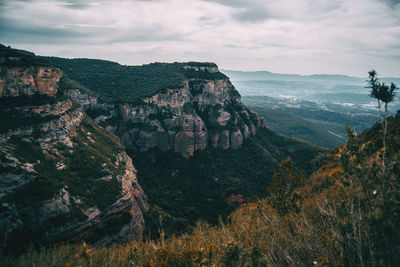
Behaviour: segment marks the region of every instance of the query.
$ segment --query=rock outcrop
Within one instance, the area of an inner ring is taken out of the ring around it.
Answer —
[[[0,80],[0,97],[7,97],[30,96],[37,94],[42,95],[54,96],[56,94],[58,82],[62,75],[62,71],[60,69],[53,67],[47,67],[33,66],[25,68],[23,67],[14,67],[0,66],[0,71],[1,75]]]
[[[102,125],[120,136],[122,144],[127,147],[133,146],[141,151],[145,151],[156,146],[162,150],[172,150],[187,158],[193,155],[194,151],[204,149],[210,145],[216,148],[227,149],[235,149],[240,148],[244,140],[257,133],[259,129],[267,127],[264,118],[260,117],[241,103],[240,95],[226,76],[221,74],[214,79],[208,75],[219,73],[217,66],[197,66],[193,64],[183,66],[184,71],[191,71],[191,78],[184,79],[182,88],[171,88],[142,99],[141,103],[137,104],[124,103],[115,105],[112,113],[108,108],[98,106],[100,101],[94,100],[89,96],[83,97],[82,92],[70,95],[91,110],[96,104],[98,109],[95,117],[98,122],[103,121]],[[115,119],[110,123],[106,121],[111,118]],[[102,109],[106,116],[101,113]]]
[[[60,69],[50,66],[10,64],[14,61],[25,64],[31,60],[24,60],[25,55],[1,46],[0,61],[9,63],[0,66],[0,109],[1,115],[0,140],[0,241],[13,249],[27,242],[48,243],[63,241],[79,241],[83,240],[97,244],[128,241],[141,239],[144,229],[143,212],[149,209],[144,193],[137,181],[136,170],[131,159],[124,151],[117,137],[107,132],[87,116],[81,106],[74,104],[67,94],[58,90],[58,82],[63,73]],[[16,54],[11,57],[1,58],[5,54]],[[96,104],[89,100],[87,104]]]
[[[185,157],[193,156],[194,151],[204,149],[209,145],[223,149],[236,149],[240,147],[245,139],[251,135],[255,135],[258,130],[267,126],[263,118],[258,117],[256,113],[246,108],[240,101],[240,96],[228,79],[214,80],[192,78],[186,81],[184,87],[179,89],[171,89],[144,99],[142,104],[137,106],[126,104],[121,108],[122,118],[134,126],[122,134],[122,143],[126,146],[134,145],[143,151],[156,146],[163,150],[171,149]],[[208,71],[206,70],[196,69],[196,71]],[[210,72],[218,71],[213,68]],[[143,138],[148,136],[152,138]]]

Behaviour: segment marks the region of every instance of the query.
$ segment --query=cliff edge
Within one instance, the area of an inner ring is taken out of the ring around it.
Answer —
[[[126,90],[126,100],[121,100],[121,95],[116,90],[111,94],[110,89],[106,92],[95,86],[87,79],[96,73],[96,64],[90,60],[85,61],[87,65],[94,64],[90,72],[74,65],[75,60],[63,59],[53,61],[65,68],[69,66],[67,70],[70,77],[81,82],[97,94],[97,96],[91,95],[84,91],[69,86],[65,86],[65,92],[78,102],[106,129],[120,137],[122,144],[126,147],[133,147],[141,151],[156,147],[162,150],[172,150],[187,158],[191,157],[195,151],[204,149],[208,146],[224,149],[236,149],[240,147],[245,139],[256,134],[258,130],[267,127],[264,119],[243,105],[239,94],[230,81],[228,77],[221,73],[215,63],[199,63],[195,62],[181,63],[156,63],[143,66],[128,66],[114,71],[126,73],[123,80],[131,81],[138,81],[147,75],[142,72],[161,77],[168,76],[177,77],[171,83],[168,79],[166,84],[152,83],[155,78],[150,76],[149,80],[130,84],[131,90]],[[111,88],[113,83],[113,72],[107,73]],[[140,91],[143,87],[147,88],[146,95]],[[140,92],[140,98],[132,94],[136,92]],[[120,66],[113,63],[113,68]],[[52,62],[53,58],[47,58]],[[141,88],[136,84],[142,84]]]
[[[125,152],[117,137],[107,132],[86,115],[81,106],[59,90],[59,81],[63,74],[62,70],[47,63],[32,55],[25,54],[1,45],[0,50],[0,183],[0,241],[4,242],[11,250],[23,248],[26,243],[30,242],[44,244],[62,241],[85,241],[100,244],[141,239],[144,228],[143,212],[149,208],[143,192],[137,180],[136,171],[131,159]]]

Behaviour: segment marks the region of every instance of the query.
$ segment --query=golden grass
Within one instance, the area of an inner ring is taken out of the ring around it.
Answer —
[[[17,258],[8,257],[3,261],[3,266],[111,266],[227,266],[281,266],[286,265],[311,266],[314,260],[320,262],[326,258],[325,249],[321,248],[320,240],[306,218],[297,214],[288,214],[284,217],[280,217],[275,210],[263,201],[244,205],[230,216],[231,223],[225,224],[221,221],[218,226],[214,226],[198,223],[193,233],[164,239],[162,234],[160,239],[156,241],[133,242],[109,247],[93,248],[84,243],[80,245],[64,245],[38,250],[31,250]]]

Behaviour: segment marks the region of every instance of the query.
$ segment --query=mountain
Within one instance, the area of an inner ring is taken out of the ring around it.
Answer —
[[[1,126],[0,225],[3,234],[1,238],[9,251],[21,251],[28,242],[43,245],[64,241],[73,242],[83,240],[95,244],[122,242],[142,238],[143,233],[153,238],[159,234],[160,217],[164,218],[163,224],[169,235],[190,229],[199,218],[216,223],[219,215],[226,216],[243,201],[263,196],[267,185],[282,159],[291,156],[298,167],[308,171],[312,169],[311,159],[327,149],[306,142],[277,134],[267,129],[265,120],[241,103],[241,98],[227,76],[221,73],[214,63],[157,63],[141,66],[122,66],[117,63],[99,60],[38,57],[31,53],[1,46],[0,113]]]
[[[241,94],[243,96],[266,96],[285,100],[292,99],[300,101],[310,101],[325,105],[328,103],[335,104],[338,109],[333,111],[338,111],[344,109],[348,112],[353,113],[352,109],[362,110],[367,113],[376,112],[376,105],[375,100],[369,97],[369,90],[367,87],[367,78],[360,78],[342,75],[324,75],[326,74],[314,75],[278,74],[267,72],[246,72],[223,70],[223,72],[231,78],[232,82]],[[400,78],[386,78],[384,77],[379,80],[388,84],[392,82],[396,84],[400,84]],[[394,113],[398,110],[392,105],[390,112]]]
[[[55,265],[85,265],[89,262],[112,265],[130,265],[133,261],[136,265],[179,266],[269,266],[399,266],[400,238],[398,227],[400,220],[400,183],[399,179],[400,169],[400,111],[389,119],[386,158],[386,168],[382,168],[382,129],[380,124],[376,124],[356,137],[350,134],[348,144],[334,149],[328,154],[320,158],[319,167],[309,177],[298,172],[290,159],[285,160],[274,176],[273,181],[268,188],[269,192],[268,196],[259,200],[243,204],[231,214],[229,222],[220,221],[216,227],[200,222],[191,233],[152,241],[136,242],[95,250],[85,244],[78,246],[62,246],[26,254],[18,258],[6,257],[5,266],[25,266],[34,264],[41,266],[51,262]]]
[[[124,66],[111,62],[86,59],[68,59],[44,57],[44,59],[60,67],[69,77],[85,86],[89,91],[76,88],[66,80],[61,80],[67,94],[82,105],[89,115],[104,128],[118,136],[132,158],[138,170],[138,178],[146,193],[152,206],[146,220],[155,226],[148,225],[153,237],[159,234],[159,215],[163,216],[163,227],[170,233],[183,231],[200,219],[216,223],[219,215],[226,215],[238,205],[227,200],[240,196],[244,199],[256,198],[266,194],[265,189],[280,161],[289,156],[293,157],[298,167],[310,171],[312,158],[327,149],[299,140],[286,137],[268,130],[264,119],[242,104],[240,95],[227,77],[219,71],[214,63],[156,63],[140,66]],[[170,78],[175,77],[173,83]]]
[[[135,168],[116,136],[107,132],[93,121],[83,110],[81,106],[60,90],[59,81],[64,75],[62,70],[31,54],[0,46],[0,159],[0,242],[11,252],[21,251],[28,244],[46,244],[63,241],[75,242],[85,240],[99,244],[126,241],[142,238],[144,226],[143,214],[148,208],[143,191],[138,183]]]
[[[230,77],[232,81],[251,81],[249,80],[258,81],[268,80],[303,81],[322,81],[327,82],[327,81],[343,83],[353,83],[351,84],[360,83],[365,83],[367,77],[355,77],[346,75],[330,74],[317,74],[307,75],[291,74],[287,74],[275,73],[267,71],[242,71],[226,70],[224,69],[220,71]],[[386,83],[392,82],[397,83],[400,81],[400,78],[390,77],[383,77],[379,78]]]
[[[115,63],[95,60],[50,58],[44,58],[48,61],[58,65],[66,72],[68,76],[100,95],[92,101],[105,103],[101,106],[95,106],[81,102],[101,125],[120,136],[122,144],[126,147],[134,147],[142,151],[157,147],[164,151],[172,150],[187,158],[193,155],[194,151],[204,149],[210,144],[214,147],[219,147],[223,149],[235,149],[240,147],[244,140],[266,126],[265,121],[243,105],[240,101],[240,96],[226,76],[219,72],[217,66],[212,63],[157,63],[141,66],[122,66]],[[72,95],[81,95],[76,101],[85,98],[84,94],[66,89]]]
[[[337,75],[319,74],[309,75],[287,74],[274,73],[267,71],[244,71],[224,70],[220,70],[224,73],[229,76],[232,80],[236,81],[240,81],[259,80],[257,81],[266,80],[283,80],[290,81],[313,80],[323,80],[338,81],[336,80],[355,81],[364,80],[366,79],[353,77],[345,75]]]
[[[255,111],[262,116],[268,121],[268,128],[283,135],[301,139],[325,147],[333,148],[342,144],[346,141],[345,125],[319,120],[303,119],[292,114],[280,108],[276,108],[249,106]]]
[[[353,127],[357,132],[361,132],[368,128],[379,119],[376,110],[367,110],[354,107],[348,107],[331,103],[322,103],[293,99],[281,99],[265,96],[244,96],[242,99],[243,103],[263,116],[267,119],[269,128],[282,134],[289,136],[303,139],[316,144],[332,148],[346,142],[346,134],[345,129],[346,125]]]
[[[278,132],[289,136],[303,139],[324,146],[333,147],[345,143],[345,126],[350,124],[357,132],[361,132],[368,128],[379,119],[376,100],[371,98],[366,87],[366,79],[340,75],[311,75],[277,74],[269,72],[246,72],[223,70],[223,72],[231,77],[233,83],[241,94],[243,103],[252,109],[257,111],[272,122],[278,122],[283,119],[286,124],[270,123],[269,127]],[[388,82],[399,81],[399,79],[382,78],[382,81]],[[388,107],[391,113],[396,112],[395,105]]]

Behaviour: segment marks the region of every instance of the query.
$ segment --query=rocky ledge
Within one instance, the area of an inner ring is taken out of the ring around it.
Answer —
[[[143,214],[148,208],[144,193],[137,181],[136,170],[131,159],[124,151],[117,137],[107,132],[86,115],[83,109],[69,98],[68,94],[59,91],[58,82],[63,72],[55,67],[44,65],[33,56],[28,56],[0,45],[0,63],[2,63],[0,73],[0,160],[0,243],[7,249],[14,251],[22,248],[29,242],[43,244],[64,241],[74,242],[83,240],[97,244],[141,240],[144,229]]]
[[[256,134],[259,129],[266,127],[265,119],[260,117],[241,103],[240,95],[225,75],[215,75],[216,79],[202,77],[209,77],[219,72],[217,66],[191,65],[183,65],[183,71],[190,71],[190,78],[184,79],[182,88],[173,88],[167,89],[145,98],[139,104],[121,103],[117,104],[112,108],[103,108],[98,106],[95,117],[98,122],[102,121],[105,128],[119,135],[123,145],[127,147],[134,147],[142,152],[154,147],[164,150],[172,150],[187,158],[192,156],[195,151],[203,149],[210,145],[215,148],[228,149],[238,149],[246,138]],[[70,94],[77,101],[87,108],[93,108],[94,104],[98,105],[99,101],[95,101],[92,96],[83,97],[81,93]]]
[[[21,67],[14,67],[0,66],[0,97],[7,97],[30,96],[37,94],[47,95],[52,96],[56,94],[58,85],[58,82],[62,75],[62,71],[60,69],[53,67],[32,66],[27,68]]]

